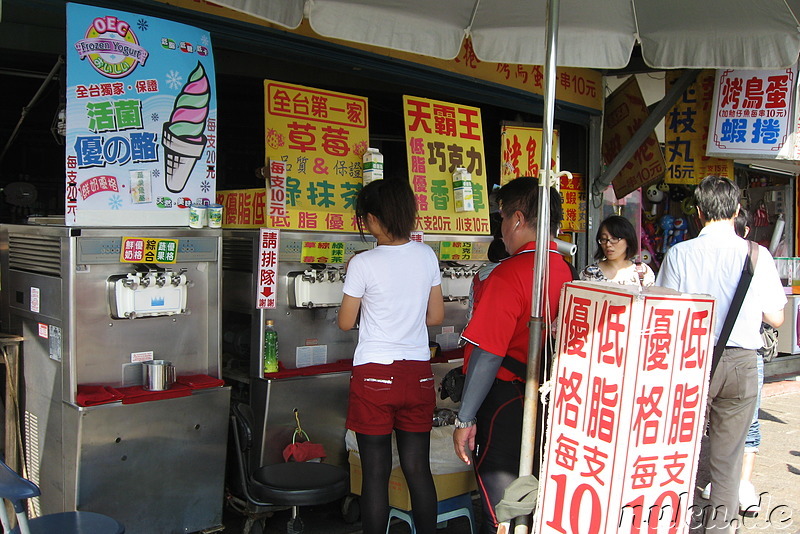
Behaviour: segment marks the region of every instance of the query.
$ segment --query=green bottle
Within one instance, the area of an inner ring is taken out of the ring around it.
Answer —
[[[266,320],[264,339],[263,356],[264,367],[263,369],[264,373],[274,373],[279,371],[278,360],[278,334],[274,327],[274,320]]]

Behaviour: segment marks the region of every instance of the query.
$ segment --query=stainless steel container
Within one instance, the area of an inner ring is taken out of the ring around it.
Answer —
[[[168,390],[175,381],[175,368],[171,361],[163,360],[150,360],[143,363],[143,389],[150,391],[161,391]]]

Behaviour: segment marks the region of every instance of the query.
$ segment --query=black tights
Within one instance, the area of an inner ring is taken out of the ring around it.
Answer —
[[[392,466],[391,435],[369,435],[356,433],[362,467],[362,490],[360,500],[363,534],[386,534],[389,513],[388,492],[388,484]],[[437,504],[436,492],[429,464],[430,432],[411,432],[395,430],[398,450],[401,467],[409,488],[414,524],[418,534],[434,534],[436,530]]]

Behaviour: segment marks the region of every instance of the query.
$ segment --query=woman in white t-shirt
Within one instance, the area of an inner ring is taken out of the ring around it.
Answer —
[[[635,229],[631,223],[623,217],[614,215],[607,218],[601,223],[596,236],[598,246],[594,257],[596,261],[584,268],[580,275],[580,280],[595,281],[606,281],[628,285],[638,285],[644,287],[652,286],[655,281],[655,276],[648,264],[633,261],[639,251],[639,247]]]
[[[440,272],[436,255],[430,247],[410,239],[416,220],[416,201],[408,181],[384,179],[371,182],[360,191],[355,207],[358,226],[363,236],[365,230],[377,239],[377,247],[352,257],[348,263],[338,324],[342,330],[351,330],[358,321],[359,339],[354,355],[346,426],[356,434],[362,467],[361,509],[363,532],[367,534],[385,534],[389,518],[388,483],[392,465],[392,430],[396,436],[400,464],[409,487],[415,528],[421,534],[434,534],[436,529],[437,499],[429,462],[430,434],[436,395],[435,382],[429,361],[430,353],[427,326],[440,325],[444,317]]]

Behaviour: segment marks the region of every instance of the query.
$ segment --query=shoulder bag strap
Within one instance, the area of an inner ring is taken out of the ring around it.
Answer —
[[[758,245],[752,241],[748,241],[748,252],[739,282],[735,292],[718,340],[714,350],[711,367],[711,377],[713,375],[722,355],[728,340],[753,276],[758,255]]]

